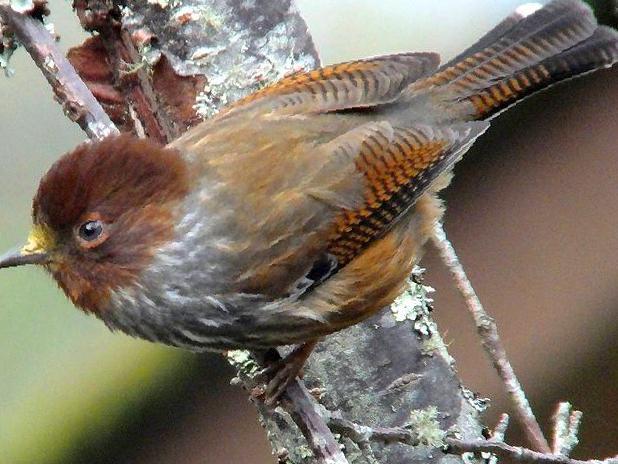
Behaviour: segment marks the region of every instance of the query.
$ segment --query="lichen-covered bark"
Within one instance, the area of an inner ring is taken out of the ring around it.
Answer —
[[[459,456],[448,456],[436,450],[446,434],[472,438],[480,438],[479,412],[485,408],[485,400],[479,399],[461,386],[451,358],[430,316],[431,305],[426,286],[411,280],[409,290],[391,306],[363,323],[327,338],[319,345],[311,359],[305,381],[309,387],[318,385],[325,391],[320,401],[330,410],[340,411],[345,418],[361,424],[376,427],[409,427],[415,430],[424,446],[411,447],[403,444],[371,444],[373,455],[349,440],[344,440],[351,463],[371,464],[375,462],[394,464],[418,462],[459,462]]]
[[[129,2],[122,10],[122,24],[139,47],[143,59],[149,63],[156,63],[163,54],[179,76],[207,76],[202,90],[195,96],[195,110],[203,117],[210,117],[221,107],[295,70],[313,68],[318,64],[318,56],[306,26],[291,0],[261,1],[254,0],[146,1]]]

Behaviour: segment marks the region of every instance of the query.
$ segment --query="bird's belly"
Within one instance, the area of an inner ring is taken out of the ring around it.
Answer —
[[[297,298],[270,300],[254,295],[239,294],[225,295],[202,294],[193,288],[176,284],[145,280],[145,286],[137,291],[124,291],[115,293],[112,299],[114,309],[100,316],[110,328],[121,330],[130,335],[195,351],[262,348],[300,343],[332,333],[361,321],[392,302],[404,289],[412,267],[419,259],[422,247],[430,235],[434,223],[442,214],[441,204],[434,193],[430,192],[421,197],[411,211],[405,215],[392,230],[369,246],[366,250],[332,277],[307,294]]]

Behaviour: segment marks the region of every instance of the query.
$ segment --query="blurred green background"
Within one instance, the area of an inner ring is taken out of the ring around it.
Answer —
[[[616,154],[618,75],[615,69],[560,86],[508,112],[477,145],[457,169],[457,179],[445,194],[449,205],[447,228],[489,310],[496,315],[512,358],[538,410],[546,417],[557,400],[570,399],[585,412],[581,456],[618,454],[617,366],[618,246],[618,160]],[[73,309],[52,281],[40,271],[25,268],[3,271],[0,276],[0,464],[43,463],[273,463],[268,447],[244,393],[228,385],[232,372],[216,354],[192,355],[108,332],[102,323]],[[382,0],[298,0],[325,63],[400,51],[439,51],[447,60],[523,2],[512,0]],[[29,229],[30,202],[39,178],[59,155],[83,140],[84,136],[62,113],[43,78],[22,49],[13,57],[14,78],[0,77],[0,251],[21,244]],[[439,260],[430,252],[425,262],[429,283],[438,288],[435,312],[467,385],[496,400],[489,418],[508,408],[500,386],[479,348],[463,306]],[[67,1],[51,0],[52,19],[65,50],[86,38]],[[609,6],[602,3],[603,16],[608,19]],[[509,437],[518,440],[515,428]]]

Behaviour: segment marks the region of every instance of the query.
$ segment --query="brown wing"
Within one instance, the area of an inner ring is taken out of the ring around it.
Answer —
[[[371,106],[392,101],[411,83],[434,72],[439,64],[439,55],[432,53],[404,53],[339,64],[318,69],[308,72],[298,72],[244,98],[223,110],[222,115],[242,109],[259,107],[261,111],[277,110],[281,112],[298,113],[308,110],[315,112],[322,112],[350,108]]]
[[[202,199],[207,209],[205,214],[215,221],[218,235],[209,236],[210,242],[225,244],[216,248],[216,262],[226,263],[221,290],[261,295],[274,299],[301,294],[326,279],[360,254],[376,240],[384,236],[412,206],[436,177],[450,168],[487,126],[485,122],[470,122],[441,126],[419,125],[401,126],[386,120],[365,122],[357,116],[328,113],[302,117],[247,119],[243,126],[225,125],[197,144],[190,141],[182,149],[204,154],[205,166],[204,175],[210,178],[209,194]]]
[[[335,257],[338,269],[353,259],[374,240],[384,235],[426,190],[433,180],[446,171],[459,159],[477,137],[488,127],[487,123],[474,122],[442,127],[419,125],[408,128],[375,125],[362,141],[357,151],[353,155],[356,168],[364,177],[366,184],[363,205],[354,209],[345,209],[336,217],[332,235],[328,242],[327,253]],[[338,145],[337,149],[349,156],[355,147],[346,144],[346,140],[356,134],[347,134],[332,142]]]

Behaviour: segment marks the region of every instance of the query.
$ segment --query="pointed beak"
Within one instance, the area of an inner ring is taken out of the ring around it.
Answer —
[[[50,257],[48,251],[35,234],[31,234],[26,245],[20,249],[15,251],[11,251],[5,254],[0,256],[0,269],[30,264],[45,264],[50,262]]]
[[[23,253],[21,250],[16,252],[10,252],[0,256],[0,269],[5,268],[19,266],[29,264],[44,264],[49,262],[49,258],[48,254],[43,252],[37,253]]]

